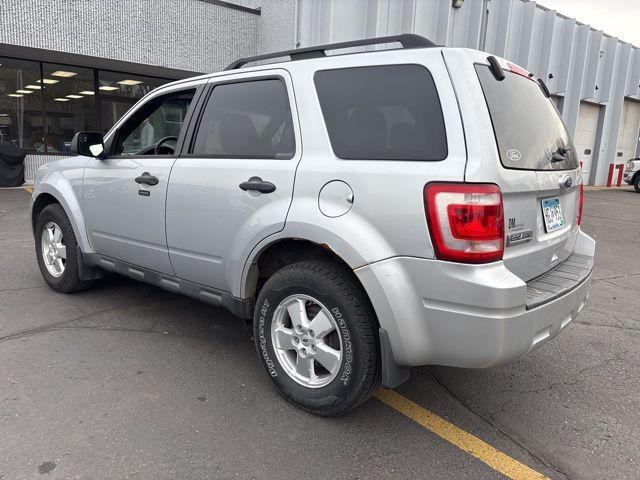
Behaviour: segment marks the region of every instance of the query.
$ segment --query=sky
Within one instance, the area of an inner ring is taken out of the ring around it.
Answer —
[[[610,35],[640,47],[640,0],[537,0],[537,3],[547,8],[555,10],[562,14],[576,19],[580,22],[589,25]]]

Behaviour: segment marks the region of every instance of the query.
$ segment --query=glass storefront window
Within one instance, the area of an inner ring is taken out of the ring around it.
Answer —
[[[43,79],[44,111],[45,141],[47,153],[67,153],[74,134],[79,131],[96,131],[95,112],[96,107],[94,73],[92,69],[82,68],[64,65],[43,63]]]
[[[43,151],[43,124],[40,76],[40,66],[38,62],[24,61],[0,57],[0,141],[10,142],[29,152]]]
[[[115,72],[103,71],[98,71],[98,85],[100,121],[99,123],[101,132],[107,132],[115,122],[124,115],[128,109],[136,103],[142,97],[154,89],[169,82],[171,80]]]
[[[165,78],[148,77],[118,72],[104,71],[67,65],[0,57],[0,141],[10,142],[30,153],[69,154],[70,142],[77,131],[100,131],[105,132],[141,98],[152,90],[171,81]]]

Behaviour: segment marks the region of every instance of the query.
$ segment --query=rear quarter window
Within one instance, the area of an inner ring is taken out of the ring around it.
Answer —
[[[447,140],[442,110],[433,78],[430,72],[421,65],[401,65],[361,67],[317,71],[314,80],[324,119],[334,153],[338,158],[360,160],[412,160],[437,161],[447,158]]]

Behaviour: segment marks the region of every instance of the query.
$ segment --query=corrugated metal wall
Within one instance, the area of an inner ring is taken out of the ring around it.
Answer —
[[[300,46],[411,32],[425,36],[442,45],[479,49],[504,57],[521,65],[546,81],[552,93],[564,97],[562,104],[562,116],[570,131],[575,132],[581,100],[602,104],[599,141],[594,154],[590,184],[605,184],[610,163],[623,161],[616,158],[616,145],[622,117],[624,97],[640,100],[640,49],[538,5],[534,1],[512,0],[465,0],[461,8],[452,8],[452,0],[299,0],[298,39]]]

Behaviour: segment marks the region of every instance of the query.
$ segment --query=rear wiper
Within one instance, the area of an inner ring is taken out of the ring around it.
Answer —
[[[572,149],[570,147],[566,148],[560,146],[552,155],[550,162],[555,163],[567,160],[568,159],[564,156]]]

